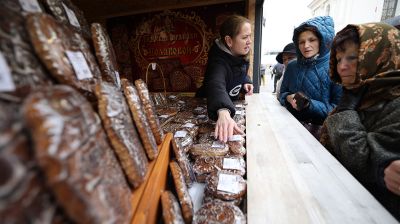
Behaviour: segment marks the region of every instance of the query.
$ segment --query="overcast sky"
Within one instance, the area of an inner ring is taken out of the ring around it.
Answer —
[[[313,1],[311,0],[264,0],[264,9],[263,13],[266,20],[262,35],[263,36],[262,47],[262,54],[273,51],[281,51],[285,45],[292,41],[293,29],[301,23],[310,18],[311,18],[311,10],[306,6]]]

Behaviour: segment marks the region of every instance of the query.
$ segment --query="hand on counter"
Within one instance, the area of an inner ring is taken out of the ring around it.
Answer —
[[[392,162],[391,161],[390,165],[385,168],[384,173],[384,179],[386,186],[389,190],[395,194],[400,195],[400,160],[396,160]]]
[[[247,83],[243,85],[245,86],[243,87],[246,92],[246,95],[252,95],[253,93],[253,88],[254,88],[252,84]]]
[[[223,142],[227,142],[228,138],[235,134],[244,134],[241,130],[237,125],[235,121],[231,118],[229,110],[225,109],[222,109],[218,111],[218,119],[216,123],[215,132],[215,137],[221,141]]]
[[[310,99],[302,92],[297,92],[294,94],[288,95],[286,98],[286,99],[291,105],[295,110],[300,111],[306,108],[310,105]]]
[[[287,102],[289,102],[289,103],[292,107],[293,108],[297,110],[298,110],[297,105],[295,98],[294,99],[295,94],[289,94],[291,95],[287,95],[286,98]]]

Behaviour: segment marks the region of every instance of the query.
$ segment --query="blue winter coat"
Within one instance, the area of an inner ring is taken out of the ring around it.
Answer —
[[[297,59],[292,61],[287,65],[281,87],[279,101],[284,106],[299,120],[309,122],[316,124],[321,124],[327,116],[330,111],[337,105],[341,96],[341,87],[330,80],[329,71],[330,46],[334,36],[334,24],[332,18],[327,16],[313,18],[303,23],[294,30],[293,41],[296,45]],[[320,38],[320,47],[318,56],[310,59],[305,59],[300,52],[298,44],[298,39],[301,29],[305,26],[314,26],[320,32],[316,35]],[[287,96],[300,91],[310,98],[310,106],[300,111],[295,110],[286,99]]]

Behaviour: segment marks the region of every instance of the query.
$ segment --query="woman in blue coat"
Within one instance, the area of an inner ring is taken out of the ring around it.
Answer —
[[[280,103],[284,106],[301,122],[307,127],[307,125],[321,125],[329,113],[338,104],[341,94],[341,87],[330,80],[329,71],[330,46],[334,36],[334,24],[332,18],[328,16],[322,16],[309,19],[294,30],[293,41],[296,45],[297,59],[290,62],[286,68],[281,87],[281,93],[279,99]]]

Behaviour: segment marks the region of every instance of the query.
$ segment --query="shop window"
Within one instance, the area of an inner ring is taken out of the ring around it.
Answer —
[[[395,16],[395,12],[397,5],[398,0],[385,0],[384,3],[382,11],[382,14],[381,21],[391,18]]]

